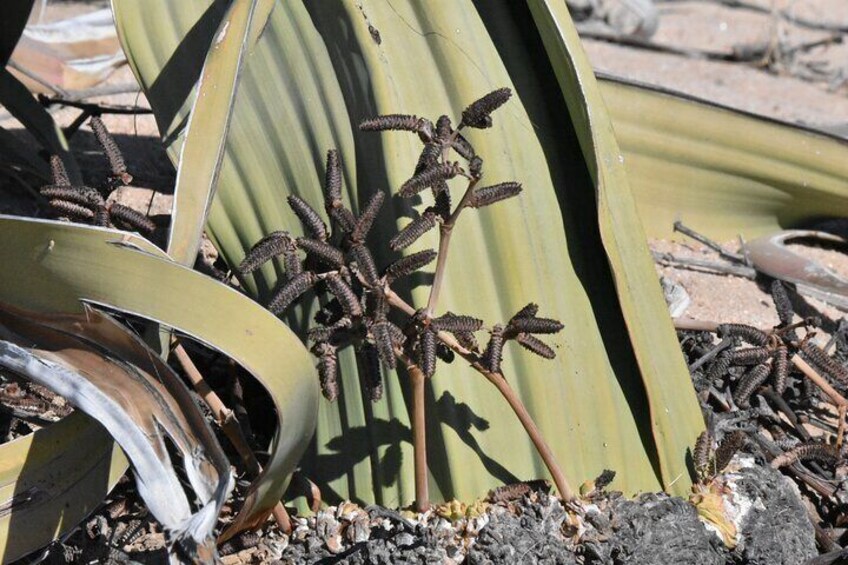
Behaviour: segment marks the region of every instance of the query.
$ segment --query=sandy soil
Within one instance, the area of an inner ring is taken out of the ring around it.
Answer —
[[[763,328],[770,328],[780,324],[767,286],[770,282],[757,281],[734,275],[710,273],[695,269],[658,265],[656,270],[660,276],[682,286],[692,301],[682,317],[707,321],[744,323]],[[706,260],[719,264],[730,265],[714,251],[696,242],[684,242],[661,240],[652,240],[648,243],[653,251],[670,254],[677,258]],[[819,316],[826,322],[820,332],[825,339],[829,331],[845,313],[830,304],[807,296],[797,302],[796,322],[807,316]],[[844,276],[848,276],[848,255],[837,251],[799,244],[789,244],[789,248],[796,253],[815,261]],[[721,244],[728,250],[737,252],[739,242],[731,241]]]
[[[659,45],[688,50],[699,50],[728,54],[740,46],[773,45],[768,60],[751,63],[725,62],[663,53],[592,40],[583,41],[592,64],[598,71],[658,85],[718,103],[774,118],[839,132],[845,136],[848,123],[848,99],[844,80],[848,73],[848,45],[836,43],[843,35],[792,24],[766,13],[724,6],[703,1],[671,1],[659,3],[660,25],[652,41]],[[795,14],[835,25],[848,22],[848,3],[841,0],[780,1],[783,5],[791,6]],[[821,39],[836,35],[833,43],[802,52],[790,52],[802,43]],[[767,0],[757,0],[758,5],[769,6]],[[810,68],[820,68],[824,74],[815,74]]]

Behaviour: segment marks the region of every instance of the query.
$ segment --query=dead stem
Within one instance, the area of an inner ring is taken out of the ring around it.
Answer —
[[[173,338],[172,342],[175,346],[173,352],[195,390],[204,400],[212,412],[216,422],[238,452],[250,475],[256,477],[261,473],[262,469],[246,438],[240,425],[232,410],[226,407],[218,395],[212,390],[187,353],[177,339]],[[278,502],[272,511],[274,517],[281,529],[287,534],[291,532],[291,522],[287,512],[282,502]]]
[[[796,354],[791,359],[792,363],[800,370],[833,401],[837,407],[839,420],[837,430],[836,445],[838,449],[841,449],[845,433],[846,419],[846,409],[848,409],[848,400],[843,396],[822,376],[809,364]]]
[[[672,320],[676,330],[683,331],[705,331],[715,333],[717,330],[719,323],[717,322],[692,319],[688,318],[687,319],[675,318]]]

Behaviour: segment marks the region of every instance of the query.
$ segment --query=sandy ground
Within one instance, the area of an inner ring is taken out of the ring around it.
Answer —
[[[768,290],[769,281],[755,280],[729,274],[717,274],[693,269],[659,265],[656,270],[660,276],[683,287],[688,294],[691,301],[689,306],[680,317],[704,321],[744,323],[762,328],[772,328],[780,323]],[[683,241],[650,240],[650,248],[656,252],[669,253],[679,259],[699,259],[727,265],[731,264],[724,260],[714,251],[697,242]],[[796,299],[796,322],[807,316],[819,316],[825,323],[819,332],[825,339],[837,321],[845,315],[841,310],[825,302],[809,297]],[[848,278],[848,255],[832,250],[798,244],[789,244],[791,250],[828,268],[842,276]],[[731,241],[721,244],[729,251],[738,252],[738,242]]]
[[[720,5],[715,2],[701,1],[670,1],[657,3],[660,14],[660,23],[652,42],[677,49],[730,54],[735,48],[768,44],[771,48],[765,60],[748,63],[727,62],[675,55],[592,40],[584,40],[584,45],[594,67],[599,71],[662,86],[714,102],[782,120],[848,133],[848,100],[845,80],[848,74],[848,44],[841,44],[843,35],[793,24],[771,14]],[[791,7],[797,15],[835,25],[848,26],[848,3],[843,0],[781,0],[780,4]],[[791,51],[803,43],[820,40],[833,36],[831,43],[806,50]],[[756,0],[756,5],[769,6],[769,0]]]

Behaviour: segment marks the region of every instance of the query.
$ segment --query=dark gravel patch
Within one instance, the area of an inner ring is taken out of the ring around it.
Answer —
[[[706,529],[693,506],[683,499],[670,497],[663,494],[644,494],[633,500],[616,497],[610,501],[605,511],[599,511],[588,517],[596,529],[587,536],[582,548],[587,563],[609,565],[673,565],[685,563],[695,565],[722,565],[728,561],[728,553],[716,535]]]
[[[741,493],[755,502],[740,524],[740,542],[735,551],[740,562],[755,565],[795,564],[802,563],[817,555],[814,529],[806,513],[796,488],[791,481],[779,472],[768,467],[753,466],[741,470],[737,485]]]

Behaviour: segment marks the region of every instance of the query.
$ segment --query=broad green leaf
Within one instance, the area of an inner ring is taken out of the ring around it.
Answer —
[[[145,240],[137,236],[113,230],[56,222],[0,216],[0,241],[11,242],[0,249],[0,259],[6,267],[0,275],[0,300],[19,307],[48,313],[80,312],[84,302],[138,315],[182,332],[231,357],[253,375],[268,391],[275,404],[278,431],[269,449],[270,457],[259,479],[254,484],[236,526],[242,526],[261,520],[279,499],[314,430],[318,395],[311,358],[290,331],[269,313],[241,294],[202,275],[175,263]],[[43,471],[26,467],[17,459],[7,475],[13,481],[17,475]],[[102,492],[88,493],[90,506],[102,499]]]
[[[0,105],[6,108],[49,153],[59,155],[62,159],[72,182],[76,184],[82,184],[82,179],[77,163],[69,151],[67,142],[61,129],[55,122],[51,116],[37,101],[25,86],[5,68],[0,71]]]
[[[240,262],[247,248],[268,232],[279,229],[300,232],[299,224],[284,204],[287,195],[296,193],[320,209],[325,150],[338,146],[345,164],[347,196],[356,210],[376,189],[392,193],[411,174],[420,148],[414,137],[400,133],[354,134],[359,120],[380,113],[451,114],[456,122],[463,107],[496,87],[510,86],[518,93],[495,117],[495,128],[468,134],[485,161],[486,183],[518,179],[526,188],[519,199],[465,215],[455,231],[440,308],[483,317],[489,323],[503,321],[529,301],[539,302],[544,315],[563,319],[567,329],[554,340],[559,355],[555,362],[540,362],[510,345],[504,371],[538,422],[570,478],[577,483],[609,467],[620,471],[616,487],[629,492],[670,487],[682,469],[686,446],[701,428],[695,416],[685,415],[669,435],[664,435],[662,410],[696,405],[665,311],[627,191],[621,170],[598,166],[616,152],[612,144],[590,151],[593,143],[614,144],[611,133],[591,134],[589,127],[610,128],[584,62],[576,78],[583,90],[572,93],[568,77],[562,78],[569,105],[553,71],[569,63],[575,44],[564,5],[527,7],[515,2],[358,2],[278,4],[246,62],[233,113],[218,189],[207,229],[231,265]],[[428,438],[431,491],[435,497],[471,499],[502,483],[545,475],[545,470],[517,420],[490,384],[461,363],[441,367],[429,384]],[[329,499],[344,497],[393,505],[409,503],[413,494],[405,383],[388,374],[384,400],[372,406],[360,395],[353,357],[349,355],[342,358],[343,394],[337,405],[321,404],[316,445],[304,466]],[[172,80],[176,68],[192,69],[196,80],[221,14],[214,4],[155,0],[141,7],[127,0],[112,1],[127,57],[147,93],[173,157],[177,149],[193,82]],[[393,259],[384,242],[408,221],[412,207],[394,197],[372,233],[381,266]],[[276,284],[279,268],[268,266],[246,288],[261,301]],[[656,360],[636,351],[654,331],[658,332]],[[309,307],[286,317],[300,334],[308,326]],[[680,392],[673,402],[665,395],[647,400],[662,383]],[[419,286],[403,291],[418,306],[426,299],[426,288]],[[609,199],[624,198],[622,211],[609,211]],[[433,235],[414,248],[437,246]],[[686,476],[672,487],[686,489]],[[166,29],[158,21],[176,22]]]
[[[748,239],[816,217],[843,217],[848,215],[848,142],[825,134],[758,117],[665,91],[606,78],[600,81],[601,91],[609,109],[645,230],[651,237],[670,237],[674,220],[679,220],[719,241],[732,239],[741,233]]]
[[[651,423],[663,485],[681,495],[688,487],[688,472],[685,460],[681,458],[703,426],[700,408],[691,388],[689,372],[679,352],[679,346],[670,318],[659,314],[668,308],[656,280],[656,271],[649,254],[644,233],[630,189],[622,155],[590,64],[580,45],[580,40],[562,1],[551,0],[528,0],[567,104],[596,189],[600,236],[610,264],[616,290],[650,406]]]
[[[127,468],[127,461],[123,453],[99,425],[79,411],[52,425],[38,430],[34,433],[0,445],[0,563],[9,563],[45,545],[57,537],[71,530],[99,506],[112,488],[124,474]]]

